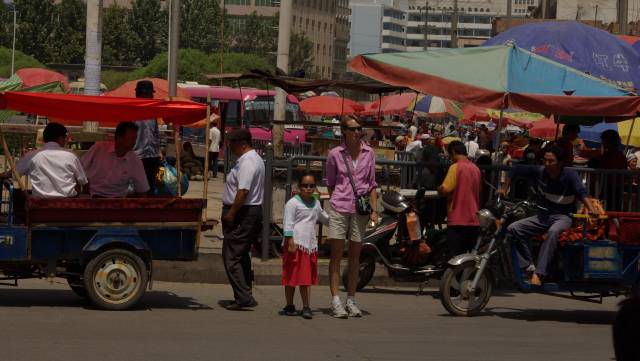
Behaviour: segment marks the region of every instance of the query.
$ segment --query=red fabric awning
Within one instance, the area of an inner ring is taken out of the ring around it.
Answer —
[[[331,96],[314,96],[300,102],[300,107],[302,112],[308,115],[317,116],[317,115],[326,116],[344,115],[345,114],[349,115],[358,113],[365,108],[359,103],[347,98]]]
[[[56,119],[66,125],[81,125],[83,121],[99,121],[101,126],[114,126],[121,121],[128,121],[158,118],[162,118],[166,124],[182,125],[194,123],[206,117],[206,105],[192,102],[176,101],[169,101],[154,99],[126,98],[61,94],[10,92],[0,93],[0,109],[9,109],[25,113],[34,114]]]

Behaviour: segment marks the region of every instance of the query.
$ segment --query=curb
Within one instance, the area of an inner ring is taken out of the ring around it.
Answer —
[[[197,261],[188,262],[158,261],[153,262],[153,280],[158,281],[190,283],[229,284],[220,254],[208,253],[200,253]],[[252,263],[254,274],[254,284],[259,285],[281,285],[281,278],[282,267],[280,259],[274,259],[264,262],[257,258],[253,258]],[[396,282],[389,277],[386,270],[382,265],[378,264],[373,278],[368,286],[391,287],[419,287],[417,282]],[[328,261],[320,259],[318,264],[319,284],[325,286],[329,284],[328,275]],[[346,266],[346,261],[342,262],[341,270]]]

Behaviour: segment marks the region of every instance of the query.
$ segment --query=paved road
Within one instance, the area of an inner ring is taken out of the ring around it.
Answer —
[[[612,360],[610,324],[615,314],[616,300],[609,300],[601,305],[545,296],[502,293],[492,299],[485,314],[474,318],[453,318],[444,313],[439,301],[428,295],[416,297],[413,289],[376,289],[357,296],[367,313],[362,319],[336,320],[326,315],[327,287],[317,287],[311,297],[315,302],[316,317],[312,320],[277,315],[282,305],[281,287],[263,286],[256,288],[256,297],[261,304],[255,311],[230,312],[217,307],[217,300],[230,297],[230,289],[226,285],[155,283],[154,290],[145,295],[138,310],[123,312],[109,312],[94,310],[60,283],[33,280],[23,282],[19,288],[0,287],[0,361],[39,360],[55,361],[96,360],[343,360],[474,360],[564,360]]]

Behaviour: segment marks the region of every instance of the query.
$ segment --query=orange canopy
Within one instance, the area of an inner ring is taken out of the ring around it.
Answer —
[[[148,80],[152,82],[154,87],[154,99],[165,99],[169,97],[169,85],[167,80],[156,78],[146,78],[142,79],[134,80],[125,83],[119,87],[104,94],[107,96],[116,97],[135,98],[136,95],[135,90],[138,81],[143,80]],[[178,97],[190,99],[189,93],[185,90],[179,87],[178,86],[176,94]]]

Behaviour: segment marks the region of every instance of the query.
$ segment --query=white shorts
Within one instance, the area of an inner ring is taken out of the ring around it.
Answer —
[[[328,239],[345,240],[347,239],[351,241],[361,243],[364,237],[367,225],[371,216],[339,212],[334,210],[330,203],[327,208],[327,213],[329,217],[328,236],[327,234]]]

